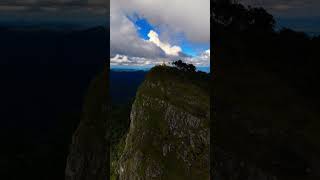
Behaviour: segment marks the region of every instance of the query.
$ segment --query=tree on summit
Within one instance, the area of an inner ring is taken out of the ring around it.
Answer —
[[[180,60],[176,61],[172,62],[172,63],[176,68],[185,72],[194,72],[196,71],[196,67],[192,64],[188,64],[183,62],[182,60]]]

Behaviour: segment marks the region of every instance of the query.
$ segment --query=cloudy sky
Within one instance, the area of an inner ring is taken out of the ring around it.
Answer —
[[[109,4],[109,0],[0,0],[0,24],[9,23],[7,24],[24,25],[28,25],[46,23],[44,24],[54,23],[58,24],[65,23],[69,24],[89,26],[102,25],[108,24]]]
[[[320,34],[320,0],[240,0],[243,4],[255,6],[261,6],[268,10],[276,19],[280,27],[288,27],[300,31],[304,31],[308,33],[315,34]]]
[[[111,0],[110,5],[110,37],[111,41],[110,48],[110,57],[111,67],[128,66],[134,67],[151,66],[165,62],[169,62],[180,59],[193,64],[199,67],[209,67],[210,61],[210,0],[144,0]]]

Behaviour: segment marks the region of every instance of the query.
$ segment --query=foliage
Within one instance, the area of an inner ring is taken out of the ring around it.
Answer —
[[[274,20],[273,16],[267,13],[265,9],[261,8],[246,7],[241,4],[237,3],[232,3],[229,1],[219,1],[213,3],[213,14],[214,22],[217,26],[217,24],[223,25],[231,29],[236,30],[240,30],[242,31],[250,29],[251,30],[257,30],[261,31],[272,32],[274,28],[275,24],[275,20]]]
[[[196,155],[191,147],[182,149],[181,143],[191,134],[200,134],[208,130],[209,112],[209,92],[207,88],[209,79],[201,73],[183,71],[175,67],[165,66],[155,66],[149,71],[143,84],[139,87],[136,98],[133,105],[133,110],[134,118],[132,120],[134,124],[130,130],[127,137],[125,149],[121,159],[122,167],[126,167],[124,171],[127,178],[133,174],[143,178],[151,174],[148,169],[154,165],[158,165],[156,171],[160,171],[161,175],[153,179],[208,179],[208,168],[203,159],[207,158],[209,148],[206,144],[204,148],[199,148]],[[185,134],[180,137],[174,132],[170,132],[170,122],[165,112],[171,112],[172,120],[179,124],[176,131]],[[201,119],[199,126],[190,128],[180,115],[183,114],[184,118],[192,117]],[[187,166],[189,163],[179,158],[179,152],[182,151],[188,152],[188,158],[190,154],[195,156],[188,170]],[[163,155],[163,148],[170,143],[173,148],[167,155]],[[197,143],[201,140],[198,139],[193,142]],[[134,158],[138,156],[143,158]]]
[[[215,102],[217,118],[214,129],[217,142],[214,146],[219,147],[231,154],[235,155],[237,159],[243,160],[246,164],[250,164],[282,180],[292,179],[293,176],[299,179],[308,179],[312,173],[306,173],[306,168],[318,168],[311,161],[318,161],[320,145],[318,140],[320,124],[317,120],[320,116],[317,110],[320,101],[318,81],[320,74],[317,69],[320,65],[318,52],[320,45],[319,37],[310,37],[302,32],[298,32],[285,28],[278,31],[274,28],[275,19],[262,8],[245,7],[240,4],[223,3],[214,3],[213,14],[213,22],[215,26],[213,36],[213,47],[215,51],[215,73],[217,77],[215,84]],[[237,135],[230,137],[230,131]],[[313,155],[305,155],[311,151]]]
[[[132,101],[129,102],[125,104],[123,104],[111,105],[110,116],[110,165],[111,169],[110,173],[111,177],[117,177],[118,173],[117,171],[118,167],[118,161],[121,155],[124,148],[126,135],[128,131],[130,122],[130,114]]]
[[[172,62],[173,65],[180,70],[186,72],[194,72],[196,71],[196,67],[192,64],[188,64],[183,62],[182,60],[180,60]]]

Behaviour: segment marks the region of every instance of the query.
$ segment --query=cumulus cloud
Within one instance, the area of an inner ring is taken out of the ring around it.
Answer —
[[[121,55],[118,54],[111,58],[110,57],[110,62],[111,66],[119,65],[128,66],[152,66],[162,64],[164,61],[166,64],[170,64],[170,63],[167,58],[151,58],[139,57],[135,57],[123,55]]]
[[[164,57],[165,53],[162,49],[155,44],[149,41],[142,39],[138,36],[137,30],[133,22],[129,20],[127,16],[116,6],[111,8],[110,27],[110,52],[111,58],[117,54],[121,54],[134,57],[144,57],[149,58]]]
[[[209,36],[210,32],[209,25],[209,0],[192,1],[186,0],[171,0],[170,3],[166,0],[145,1],[129,0],[111,0],[110,13],[110,60],[111,66],[115,65],[142,66],[151,66],[164,63],[171,64],[172,61],[180,59],[186,62],[191,63],[197,66],[208,66],[210,63],[210,51],[202,53],[195,57],[191,57],[183,52],[181,47],[175,42],[171,40],[183,33],[184,38],[191,42],[209,43],[210,39]],[[160,34],[154,30],[150,30],[146,39],[140,38],[138,31],[139,27],[134,24],[135,18],[143,18],[156,27]],[[191,6],[193,7],[191,11]]]
[[[181,51],[182,51],[180,47],[178,46],[172,46],[168,43],[161,42],[161,41],[158,36],[158,35],[154,30],[153,32],[152,30],[148,33],[149,41],[155,44],[163,50],[167,55],[178,56]]]
[[[123,11],[123,7],[120,7],[119,4],[113,4],[113,0],[111,6],[110,29],[110,52],[111,58],[119,54],[120,54],[132,57],[139,57],[152,59],[159,58],[168,58],[171,56],[183,56],[182,49],[178,46],[173,46],[166,42],[163,42],[155,31],[151,30],[148,34],[149,39],[145,40],[140,37],[139,36],[137,31],[138,27],[129,19],[127,14]]]
[[[210,43],[210,0],[146,0],[111,0],[111,8],[114,6],[121,6],[124,12],[129,15],[136,14],[141,17],[145,18],[154,25],[160,26],[161,31],[169,31],[171,35],[173,33],[177,34],[181,33],[185,35],[190,41],[197,42],[203,42]]]
[[[185,58],[185,60],[187,63],[191,63],[195,65],[196,66],[210,66],[210,49],[209,49],[205,51],[200,53],[198,56],[193,57],[189,58]]]
[[[122,55],[117,54],[116,56],[110,59],[111,61],[111,63],[115,64],[132,63],[132,61],[128,60],[128,56]]]
[[[151,66],[158,65],[164,63],[168,65],[169,65],[174,61],[180,59],[187,63],[190,63],[196,66],[201,67],[206,67],[210,66],[210,49],[209,49],[194,57],[184,57],[178,56],[180,57],[174,56],[162,58],[160,57],[156,58],[136,57],[124,55],[117,54],[113,57],[110,58],[110,62],[111,66],[119,65],[132,66]]]

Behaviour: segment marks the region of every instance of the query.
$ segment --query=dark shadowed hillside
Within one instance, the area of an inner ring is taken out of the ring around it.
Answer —
[[[214,148],[215,169],[213,173],[216,178],[224,180],[235,179],[242,180],[261,180],[266,179],[289,180],[311,180],[319,178],[319,169],[320,145],[318,140],[320,125],[318,121],[320,116],[318,109],[319,100],[318,83],[320,76],[317,70],[319,63],[319,55],[317,51],[319,47],[319,37],[310,37],[303,33],[285,29],[278,31],[273,30],[275,22],[272,16],[262,8],[246,8],[240,4],[220,3],[226,1],[221,1],[214,5],[212,23],[214,27],[215,73],[214,103],[216,114],[216,119],[213,131],[215,138]]]
[[[1,57],[0,64],[14,64],[18,65],[25,64],[33,64],[37,65],[42,64],[95,64],[101,65],[104,62],[108,52],[106,49],[108,49],[109,45],[107,41],[109,34],[108,29],[103,27],[97,27],[86,30],[66,30],[34,29],[30,29],[8,28],[0,27],[0,37],[1,41],[0,45],[1,53]]]
[[[73,135],[66,166],[66,180],[91,180],[96,179],[107,180],[109,165],[108,166],[109,158],[109,149],[107,135],[107,128],[108,124],[107,119],[107,99],[108,95],[107,88],[107,84],[108,78],[106,68],[105,71],[97,76],[91,83],[84,101],[83,110],[81,114],[81,120],[76,130]]]
[[[80,120],[80,114],[82,110],[83,100],[90,82],[95,76],[102,71],[107,54],[108,44],[106,40],[109,34],[107,30],[99,27],[87,30],[77,31],[62,31],[27,29],[0,28],[0,78],[1,82],[0,95],[1,100],[0,105],[1,135],[2,147],[0,151],[1,167],[0,173],[1,179],[20,179],[24,178],[39,179],[64,179],[64,175],[68,149],[72,135]]]

